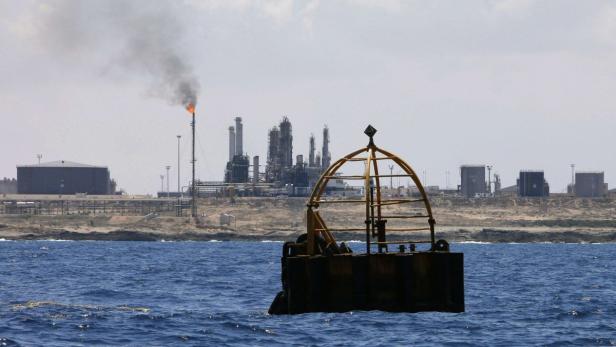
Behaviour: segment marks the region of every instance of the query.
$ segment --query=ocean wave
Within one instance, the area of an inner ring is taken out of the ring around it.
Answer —
[[[0,345],[8,339],[18,340],[21,345],[152,345],[179,345],[400,345],[409,341],[421,341],[426,345],[540,345],[565,339],[582,344],[609,343],[585,338],[615,335],[611,318],[616,314],[613,291],[616,244],[599,245],[525,244],[521,247],[502,243],[452,246],[464,252],[466,314],[428,312],[415,314],[357,310],[349,313],[311,313],[299,315],[279,316],[265,314],[271,301],[280,290],[280,246],[252,240],[246,242],[232,241],[219,245],[201,241],[160,244],[148,242],[76,242],[59,245],[22,241],[0,244],[2,270],[0,276],[7,293],[0,301]],[[32,259],[42,245],[54,250],[48,256]],[[355,249],[365,251],[365,243],[358,239],[345,242]],[[424,334],[436,325],[440,327],[437,334]]]
[[[125,312],[131,312],[148,313],[152,310],[147,307],[139,306],[121,305],[115,306],[111,306],[88,304],[70,304],[53,301],[43,301],[32,300],[21,303],[12,304],[12,309],[17,311],[22,310],[34,309],[50,307],[79,309],[90,310],[105,310]]]

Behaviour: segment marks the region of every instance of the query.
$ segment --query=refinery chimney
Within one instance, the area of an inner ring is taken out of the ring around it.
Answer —
[[[286,168],[293,166],[292,147],[292,143],[293,139],[292,134],[292,127],[291,123],[286,115],[281,122],[279,126],[280,132],[280,151],[281,167]]]
[[[254,184],[258,184],[259,182],[259,156],[254,156],[253,159],[253,182]]]
[[[326,124],[323,130],[323,136],[322,157],[322,166],[323,168],[327,168],[330,166],[331,162],[331,155],[329,151],[329,130],[327,126]]]
[[[243,155],[243,131],[242,118],[240,117],[236,117],[235,120],[236,124],[235,128],[236,132],[235,143],[235,154],[240,156]]]
[[[315,139],[314,134],[311,134],[310,138],[309,151],[309,161],[308,166],[310,167],[314,167],[315,165]]]
[[[230,163],[233,159],[236,152],[236,136],[235,129],[232,125],[228,128],[229,130],[229,161]]]

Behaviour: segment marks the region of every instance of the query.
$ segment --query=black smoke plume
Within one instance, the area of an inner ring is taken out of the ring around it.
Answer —
[[[181,3],[161,0],[148,1],[144,0],[122,1],[106,0],[56,0],[40,11],[39,36],[48,48],[53,48],[54,54],[78,56],[82,62],[103,62],[105,70],[113,71],[120,67],[121,71],[147,78],[149,86],[148,93],[154,96],[163,98],[173,104],[185,106],[191,103],[196,106],[200,85],[190,64],[184,59],[190,52],[184,45],[183,35],[185,23],[181,20],[191,12],[181,8]]]

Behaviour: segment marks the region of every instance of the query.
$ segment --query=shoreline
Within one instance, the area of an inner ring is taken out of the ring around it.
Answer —
[[[306,230],[306,207],[304,198],[222,198],[200,199],[197,218],[175,216],[175,211],[141,214],[139,210],[132,214],[104,213],[84,213],[77,210],[70,214],[55,215],[41,214],[0,214],[0,239],[13,240],[96,240],[119,241],[209,241],[213,240],[238,241],[293,241]],[[557,197],[546,199],[498,198],[488,199],[468,199],[436,197],[430,200],[436,220],[436,239],[444,239],[450,242],[531,243],[616,243],[616,199],[580,199],[569,197]],[[322,206],[320,210],[329,227],[341,229],[362,227],[365,211],[345,204]],[[388,232],[388,240],[430,240],[427,232],[394,232]],[[365,240],[365,231],[334,232],[334,236],[338,241]],[[392,206],[387,213],[392,215],[408,213],[408,207]],[[396,219],[387,224],[394,230],[398,225]],[[231,216],[231,220],[224,225],[222,216]]]
[[[272,232],[265,234],[249,234],[232,231],[198,232],[186,232],[174,233],[155,231],[122,230],[106,231],[78,231],[57,230],[53,231],[12,234],[0,233],[0,239],[7,241],[61,240],[70,241],[148,241],[152,242],[169,241],[275,241],[283,242],[295,240],[301,233],[277,232]],[[616,231],[539,231],[492,229],[483,229],[476,231],[463,230],[436,232],[436,239],[444,239],[451,243],[470,242],[495,243],[616,243]],[[336,237],[337,241],[358,241],[363,242],[366,234],[360,233],[338,233]],[[403,235],[391,235],[387,238],[392,241],[407,240],[409,236]],[[414,235],[413,239],[427,239],[429,235]]]

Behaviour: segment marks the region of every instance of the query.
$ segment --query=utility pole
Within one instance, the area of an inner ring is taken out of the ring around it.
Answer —
[[[178,152],[177,159],[177,176],[178,174],[177,181],[177,190],[180,197],[181,197],[181,188],[180,183],[181,179],[180,172],[180,143],[181,135],[176,135],[177,139],[177,147]]]
[[[41,162],[42,154],[38,154],[36,155],[38,159],[38,164],[42,163]]]
[[[164,177],[165,177],[164,175],[160,175],[161,183],[161,187],[160,191],[161,193],[164,192]]]
[[[393,189],[393,171],[394,165],[389,165],[390,173],[390,189],[394,190]]]
[[[491,175],[492,165],[487,165],[488,175],[488,193],[490,194],[492,193],[491,186]]]
[[[166,166],[165,169],[166,167],[167,188],[166,193],[167,191],[167,197],[171,196],[170,195],[169,184],[169,171],[171,167],[172,166]]]
[[[449,189],[449,177],[450,173],[449,170],[447,170],[445,171],[446,179],[446,189]]]

